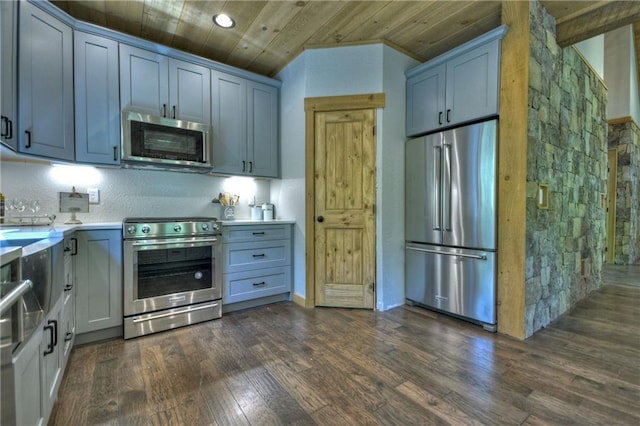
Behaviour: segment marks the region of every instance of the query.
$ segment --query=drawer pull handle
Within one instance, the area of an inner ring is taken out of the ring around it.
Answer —
[[[254,253],[253,258],[264,258],[266,256],[263,252],[262,254],[255,254]]]
[[[252,235],[265,235],[265,232],[263,231],[261,232],[253,232]]]
[[[267,284],[264,280],[263,282],[253,283],[253,285],[254,287],[263,286]]]

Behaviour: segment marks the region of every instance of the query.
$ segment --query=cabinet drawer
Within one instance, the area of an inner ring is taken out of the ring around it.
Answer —
[[[223,258],[224,264],[224,273],[230,273],[263,268],[285,266],[290,264],[291,252],[291,247],[290,240],[273,240],[254,243],[235,243],[226,245]]]
[[[255,226],[225,226],[223,229],[223,242],[247,242],[268,240],[277,239],[289,239],[291,234],[291,225],[259,225]]]
[[[282,267],[280,268],[272,268],[241,272],[229,274],[225,274],[224,285],[223,304],[233,303],[243,301],[289,292],[291,291],[291,276],[290,267]]]

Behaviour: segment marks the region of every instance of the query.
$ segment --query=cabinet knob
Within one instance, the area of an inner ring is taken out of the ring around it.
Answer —
[[[324,217],[322,216],[318,216],[317,218],[317,222],[321,223],[324,222]]]

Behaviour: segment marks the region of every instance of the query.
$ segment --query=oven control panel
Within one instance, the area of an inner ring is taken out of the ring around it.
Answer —
[[[174,238],[216,235],[221,234],[221,223],[214,218],[178,218],[174,219],[166,218],[126,218],[123,223],[123,235],[124,239]]]

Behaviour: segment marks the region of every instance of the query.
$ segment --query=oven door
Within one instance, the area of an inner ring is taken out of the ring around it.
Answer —
[[[147,240],[124,240],[124,312],[126,316],[150,312],[214,300],[221,299],[221,275],[219,245],[216,237],[209,238],[190,238]]]

